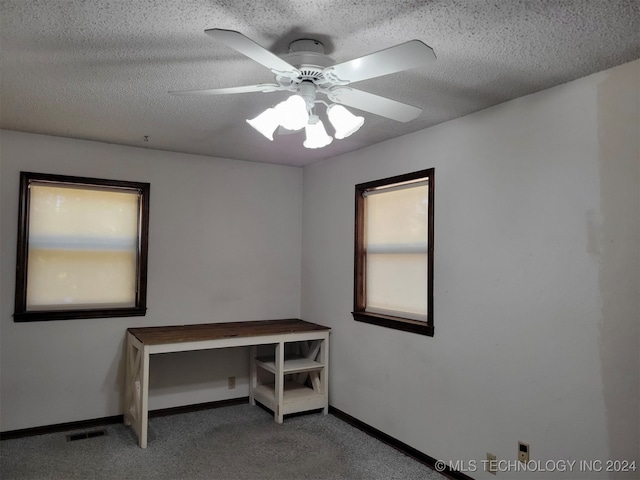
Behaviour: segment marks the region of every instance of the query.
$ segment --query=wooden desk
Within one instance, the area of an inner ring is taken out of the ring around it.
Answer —
[[[328,364],[329,334],[330,328],[296,319],[274,320],[155,327],[127,329],[124,424],[131,425],[138,437],[139,446],[145,449],[147,445],[149,368],[150,355],[164,353],[246,346],[250,346],[250,402],[253,406],[258,401],[273,411],[275,422],[282,423],[285,414],[322,408],[324,414],[328,414]],[[256,358],[258,345],[275,345],[274,355]],[[259,369],[269,373],[274,382],[260,380]]]

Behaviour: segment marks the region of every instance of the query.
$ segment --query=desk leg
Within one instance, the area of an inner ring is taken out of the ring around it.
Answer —
[[[129,334],[127,342],[126,382],[125,387],[125,409],[124,420],[126,425],[130,425],[136,433],[138,437],[138,443],[141,448],[146,448],[147,444],[148,412],[148,389],[149,367],[149,356],[148,347],[146,347],[133,336]]]
[[[134,395],[135,387],[135,377],[132,372],[138,367],[135,364],[137,357],[129,334],[127,334],[127,339],[125,347],[126,362],[125,367],[125,401],[124,422],[125,425],[130,426],[135,421],[136,415]]]
[[[324,405],[323,414],[326,415],[328,414],[328,407],[329,401],[328,390],[329,368],[329,337],[327,333],[326,338],[321,341],[320,350],[320,362],[324,364],[324,368],[320,372],[320,383],[323,389],[324,399]]]
[[[250,405],[256,406],[254,392],[257,387],[257,368],[255,359],[257,355],[257,346],[249,346],[249,357],[250,372],[249,383],[250,381],[249,390],[249,397]]]
[[[279,424],[283,423],[283,407],[284,385],[284,372],[283,374],[284,366],[284,342],[276,343],[275,354],[275,393],[275,403],[274,420]]]
[[[149,379],[149,356],[148,347],[145,346],[144,349],[142,361],[142,379],[141,383],[142,385],[140,398],[141,408],[141,424],[139,441],[139,445],[142,449],[147,447],[148,416],[148,401]]]

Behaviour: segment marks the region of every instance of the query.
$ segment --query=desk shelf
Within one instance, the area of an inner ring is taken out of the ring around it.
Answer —
[[[318,338],[303,341],[289,342],[283,342],[275,345],[275,352],[271,355],[256,357],[257,350],[253,349],[251,359],[250,401],[253,405],[257,401],[274,412],[274,418],[279,423],[283,423],[283,415],[319,409],[323,409],[326,413],[328,406],[328,395],[327,391],[328,373],[328,332]]]
[[[325,402],[323,393],[314,391],[314,389],[301,384],[295,381],[288,381],[284,383],[283,398],[280,410],[282,415],[324,408]],[[277,408],[275,384],[260,384],[254,391],[254,399],[266,407],[275,412]]]
[[[325,366],[321,363],[304,357],[299,357],[295,356],[295,357],[285,359],[284,362],[283,374],[288,374],[313,371],[322,369]],[[275,360],[269,357],[259,357],[255,359],[257,366],[274,374],[276,373]]]

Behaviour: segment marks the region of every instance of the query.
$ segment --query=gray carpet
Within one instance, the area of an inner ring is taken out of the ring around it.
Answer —
[[[32,479],[168,479],[281,480],[292,479],[441,480],[446,478],[428,467],[408,457],[333,416],[317,413],[287,418],[282,426],[275,423],[271,414],[260,408],[245,404],[150,419],[148,449],[139,449],[132,430],[120,424],[105,426],[108,435],[69,442],[66,437],[70,432],[43,435],[0,442],[0,476],[3,480]]]

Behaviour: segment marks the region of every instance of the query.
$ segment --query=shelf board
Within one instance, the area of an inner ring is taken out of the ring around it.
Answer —
[[[325,399],[323,394],[296,382],[284,382],[283,401],[281,409],[283,414],[286,414],[323,408],[325,407]],[[275,390],[274,384],[261,384],[254,391],[254,395],[256,400],[272,410],[276,409]]]
[[[320,370],[325,367],[322,363],[303,357],[292,357],[294,358],[285,359],[284,364],[283,373],[288,374],[312,371]],[[256,364],[262,368],[272,373],[276,374],[275,362],[272,357],[258,357],[256,360]]]

